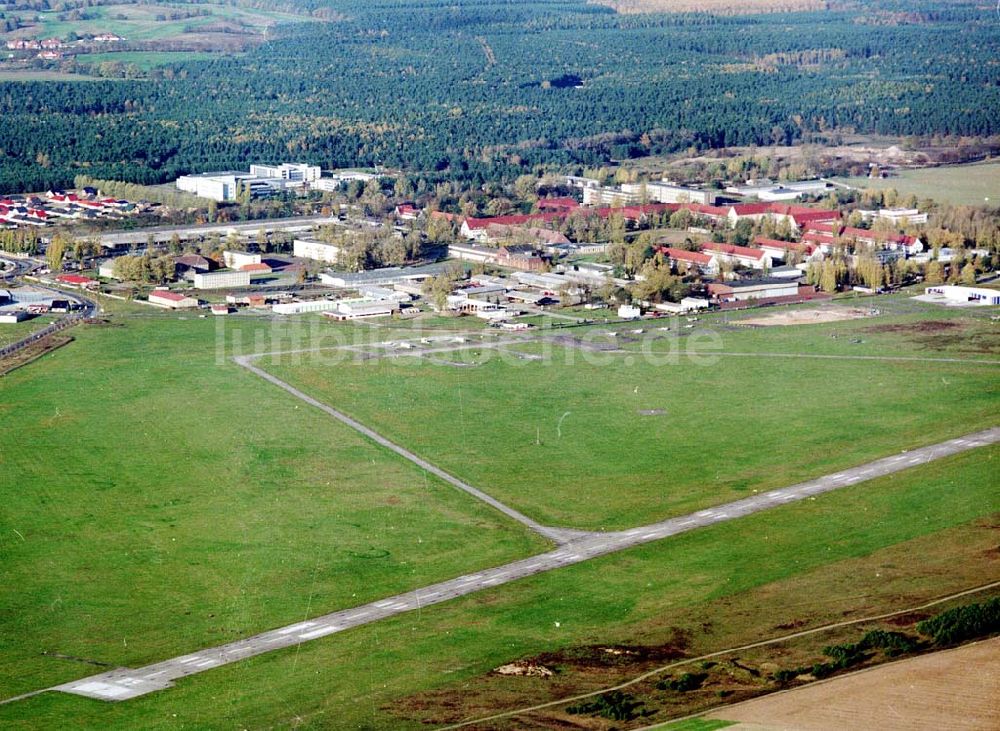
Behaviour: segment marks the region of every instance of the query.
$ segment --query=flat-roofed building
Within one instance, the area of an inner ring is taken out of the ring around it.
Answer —
[[[234,287],[246,287],[250,285],[250,273],[246,271],[230,270],[222,270],[213,272],[196,272],[193,276],[194,287],[197,289],[216,289]]]
[[[716,198],[715,192],[677,185],[666,180],[621,184],[621,191],[633,196],[639,202],[676,203],[695,203],[709,205],[714,205]]]
[[[296,183],[311,182],[321,179],[321,167],[300,163],[283,163],[279,165],[267,165],[255,164],[250,166],[250,174],[262,178],[274,178]]]

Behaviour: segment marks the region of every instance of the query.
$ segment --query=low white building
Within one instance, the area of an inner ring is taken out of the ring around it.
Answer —
[[[317,300],[282,303],[273,305],[272,310],[275,314],[287,315],[300,314],[314,312],[327,312],[337,310],[340,301],[322,299]]]
[[[640,307],[632,305],[626,305],[624,304],[619,306],[617,313],[619,318],[624,319],[637,319],[642,317],[642,311]]]
[[[335,309],[324,312],[324,316],[343,321],[376,317],[390,316],[399,311],[400,305],[398,301],[390,299],[383,300],[367,298],[340,300]]]
[[[311,239],[293,239],[293,255],[297,257],[310,259],[332,264],[336,264],[340,253],[340,246]]]
[[[1000,305],[1000,290],[984,288],[963,286],[937,285],[925,288],[925,296],[939,300],[943,300],[947,303],[954,304],[989,306],[994,305]]]
[[[191,308],[199,306],[199,301],[195,298],[181,293],[164,290],[154,289],[148,296],[148,303],[171,309]]]
[[[726,188],[726,192],[748,197],[755,197],[761,201],[769,202],[788,201],[795,200],[806,195],[821,195],[833,189],[833,185],[823,180],[814,180],[778,183],[766,180],[752,180],[743,185],[730,186]]]
[[[215,289],[235,287],[248,287],[250,284],[250,272],[246,271],[230,270],[222,270],[213,272],[195,272],[193,276],[193,284],[196,289]]]
[[[17,310],[7,310],[0,312],[0,324],[13,324],[27,319],[28,315],[27,311]]]
[[[473,244],[449,244],[448,251],[449,258],[480,263],[496,263],[498,258],[499,253],[499,249]]]

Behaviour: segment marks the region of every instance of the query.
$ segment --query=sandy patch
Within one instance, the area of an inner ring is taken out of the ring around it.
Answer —
[[[838,309],[801,309],[791,310],[740,320],[741,324],[764,326],[785,326],[807,324],[817,324],[849,320],[861,319],[870,316],[870,312],[865,309],[854,308],[848,309],[836,308]]]
[[[706,717],[742,722],[732,729],[794,729],[798,731],[839,731],[843,729],[892,729],[896,731],[938,731],[942,729],[969,731],[996,731],[1000,725],[1000,637],[952,650],[938,652],[877,667],[783,693],[770,695],[716,711]]]

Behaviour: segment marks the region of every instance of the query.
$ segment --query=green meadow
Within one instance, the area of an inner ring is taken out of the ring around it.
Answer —
[[[557,333],[585,344],[608,344],[627,353],[589,352],[564,342],[526,342],[501,355],[485,348],[421,358],[405,355],[361,362],[303,358],[297,365],[284,358],[260,360],[264,368],[347,413],[545,524],[588,529],[620,529],[707,507],[994,425],[1000,399],[995,325],[983,317],[931,311],[822,325],[751,330],[710,317],[691,330],[676,321],[662,321],[663,332],[644,324],[640,335],[621,325],[616,338],[604,337],[601,328]],[[955,326],[932,325],[947,316]]]
[[[899,608],[983,582],[983,563],[964,560],[993,545],[984,517],[1000,511],[995,485],[1000,448],[990,447],[798,503],[601,558],[184,679],[175,688],[116,705],[62,694],[45,694],[0,707],[0,723],[11,728],[54,727],[71,721],[76,727],[113,729],[194,727],[384,729],[428,728],[426,721],[451,719],[451,711],[426,702],[440,692],[457,701],[473,690],[495,689],[484,710],[495,712],[580,689],[536,679],[497,680],[486,672],[514,659],[596,643],[663,643],[680,633],[688,639],[687,654],[694,655],[784,633],[777,626],[793,620],[799,626],[816,626],[848,616]],[[146,611],[153,597],[124,598],[119,613]],[[190,615],[167,624],[170,632],[189,637]],[[305,593],[300,586],[288,585],[289,594]]]
[[[371,600],[542,550],[546,545],[488,509],[230,363],[216,363],[214,321],[163,316],[118,318],[115,325],[74,327],[75,342],[0,380],[0,564],[3,568],[0,620],[4,662],[0,663],[0,696],[6,697],[94,672],[86,660],[118,666],[144,663]],[[82,660],[58,659],[52,652]]]

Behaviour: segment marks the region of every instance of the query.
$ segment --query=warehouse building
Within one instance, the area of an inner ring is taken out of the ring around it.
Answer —
[[[194,287],[197,289],[215,289],[235,287],[246,287],[250,285],[250,272],[245,271],[223,270],[213,272],[197,272],[193,275]]]

